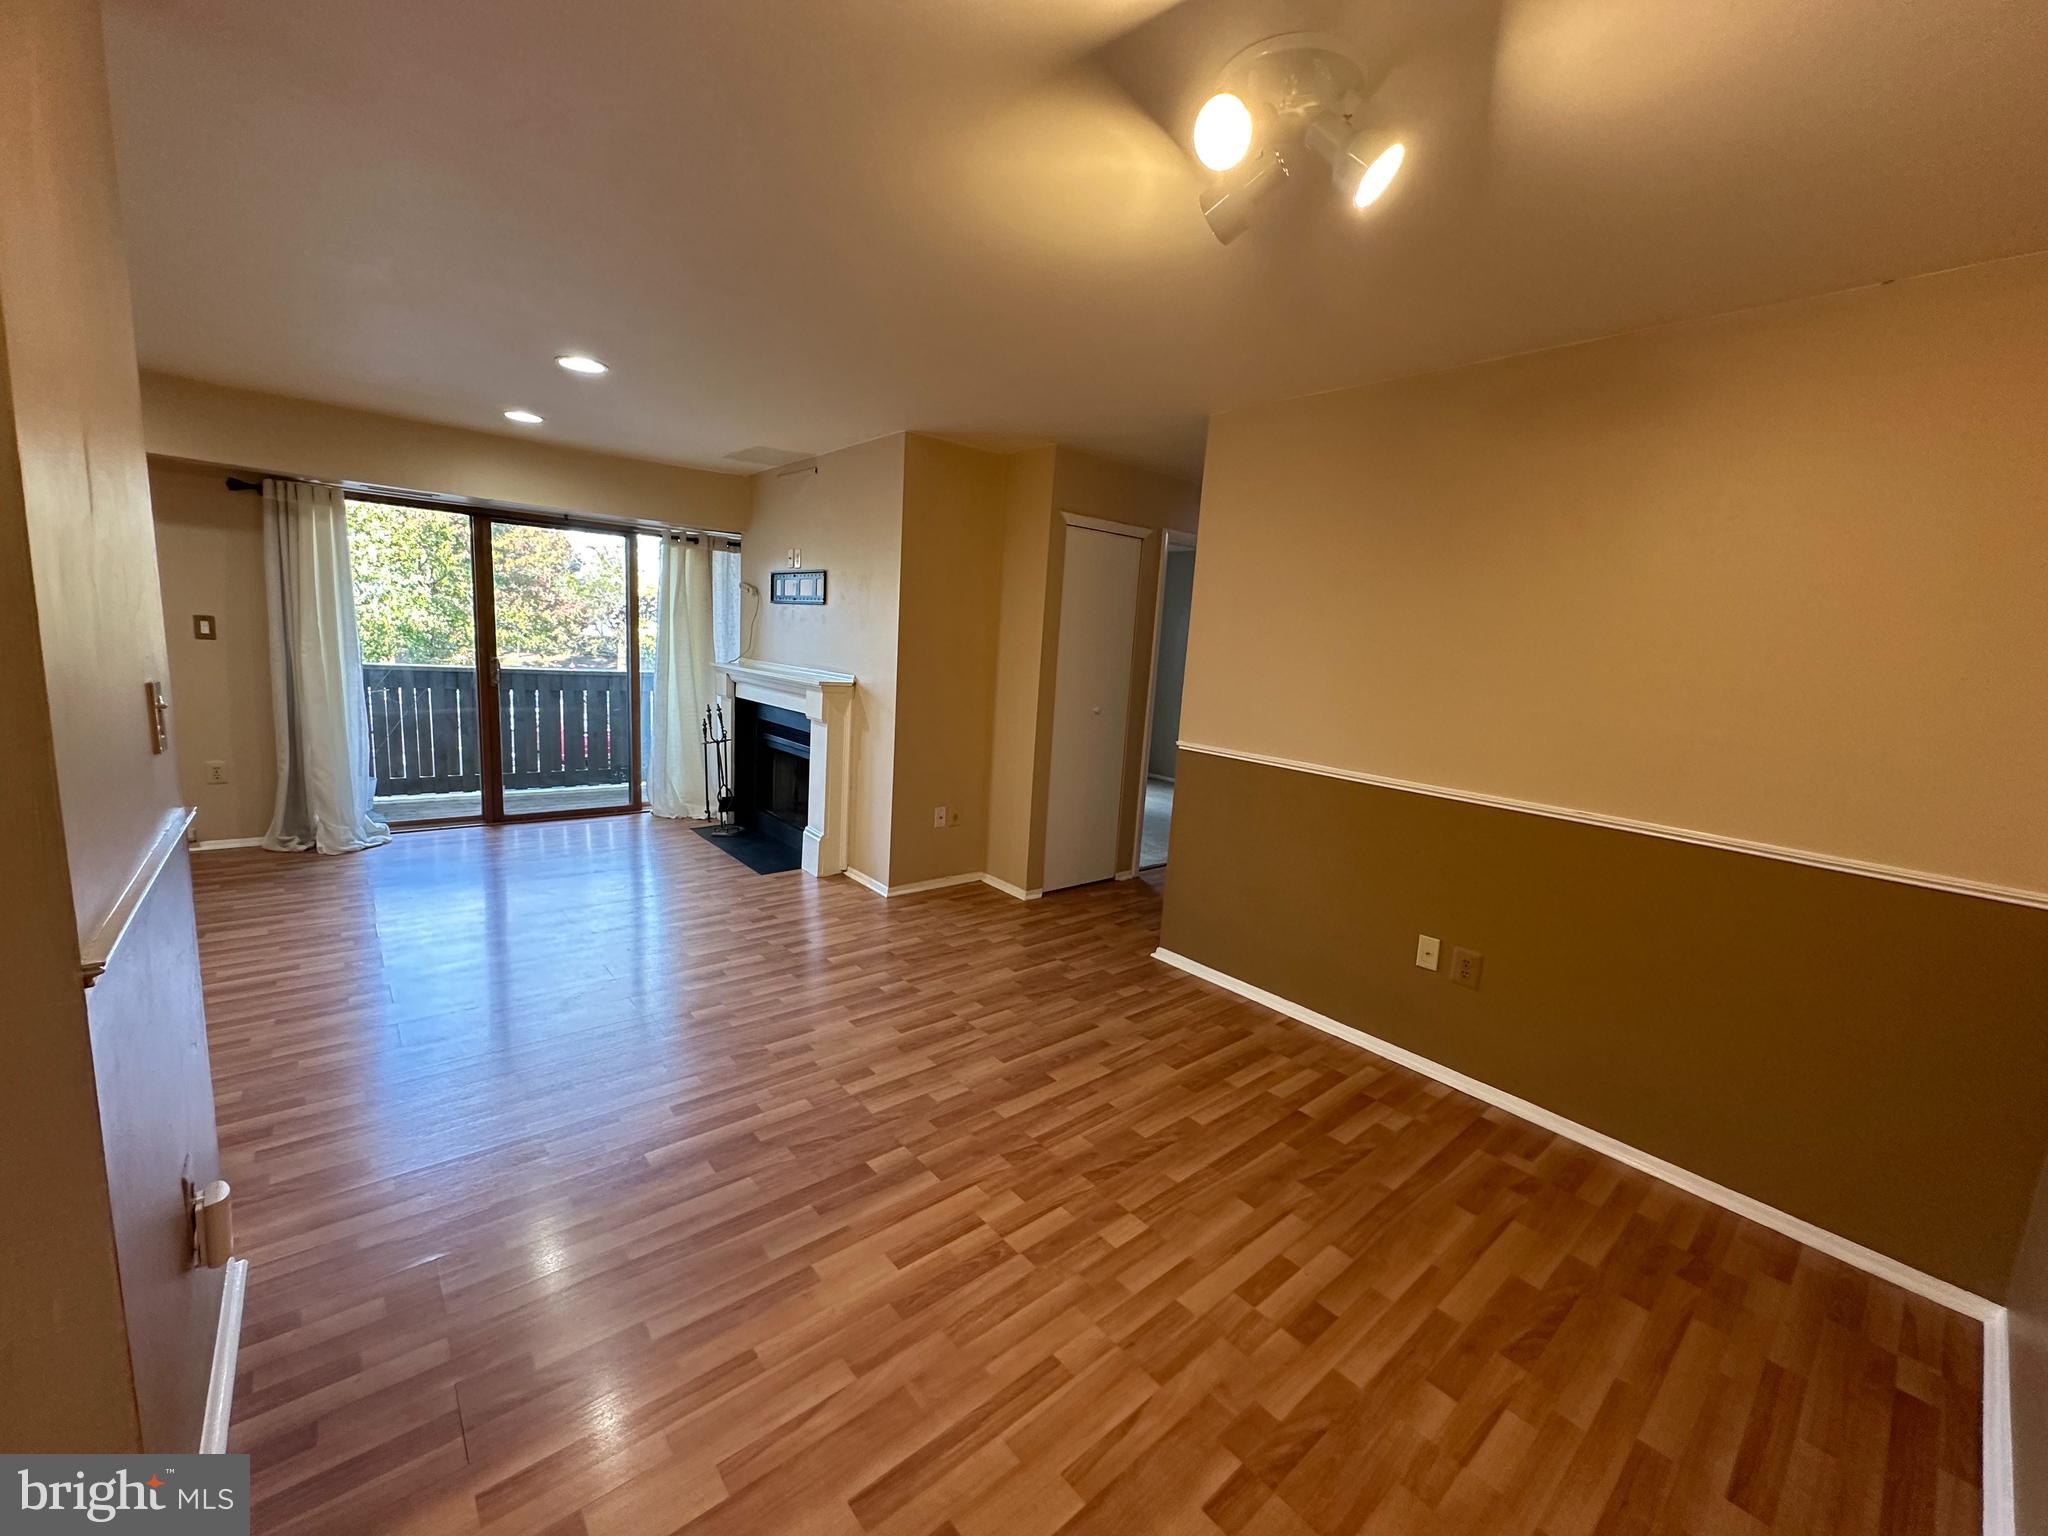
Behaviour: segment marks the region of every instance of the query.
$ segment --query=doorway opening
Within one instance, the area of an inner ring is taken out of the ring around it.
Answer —
[[[1195,555],[1195,536],[1169,531],[1161,563],[1153,676],[1146,741],[1146,767],[1134,867],[1143,871],[1167,864],[1177,767],[1177,751],[1191,609]]]

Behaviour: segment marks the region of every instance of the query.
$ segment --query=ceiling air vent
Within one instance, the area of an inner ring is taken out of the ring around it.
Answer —
[[[730,461],[766,467],[781,467],[811,459],[812,454],[766,446],[754,446],[735,451],[725,456]]]

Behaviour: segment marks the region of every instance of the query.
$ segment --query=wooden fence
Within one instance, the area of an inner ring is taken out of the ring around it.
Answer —
[[[644,740],[653,676],[642,672],[636,701],[625,671],[501,668],[495,709],[505,787],[516,788],[628,783],[631,771],[630,708],[639,707]],[[477,671],[467,666],[363,665],[373,772],[379,796],[475,791],[482,785]]]

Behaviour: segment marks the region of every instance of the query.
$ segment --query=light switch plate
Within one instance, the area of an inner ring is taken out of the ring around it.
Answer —
[[[934,808],[933,819],[933,826],[938,829],[947,826],[947,808],[941,805]]]
[[[1436,937],[1424,934],[1418,936],[1416,949],[1415,962],[1417,967],[1434,972],[1439,969],[1439,941]]]

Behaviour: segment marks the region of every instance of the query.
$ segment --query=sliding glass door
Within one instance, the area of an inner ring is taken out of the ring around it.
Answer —
[[[480,725],[471,518],[466,514],[352,499],[347,503],[350,551],[377,812],[394,825],[475,818],[483,813],[485,745]]]
[[[508,819],[639,806],[637,715],[643,690],[634,623],[634,541],[628,533],[493,520],[489,532],[489,634],[497,744],[495,813]]]
[[[396,826],[631,811],[646,806],[650,712],[660,621],[661,535],[561,520],[356,499],[348,502],[351,558],[376,809]],[[729,660],[740,646],[741,591],[737,545],[726,539],[712,552],[712,631],[716,657]],[[686,740],[695,741],[695,722],[684,722]]]

